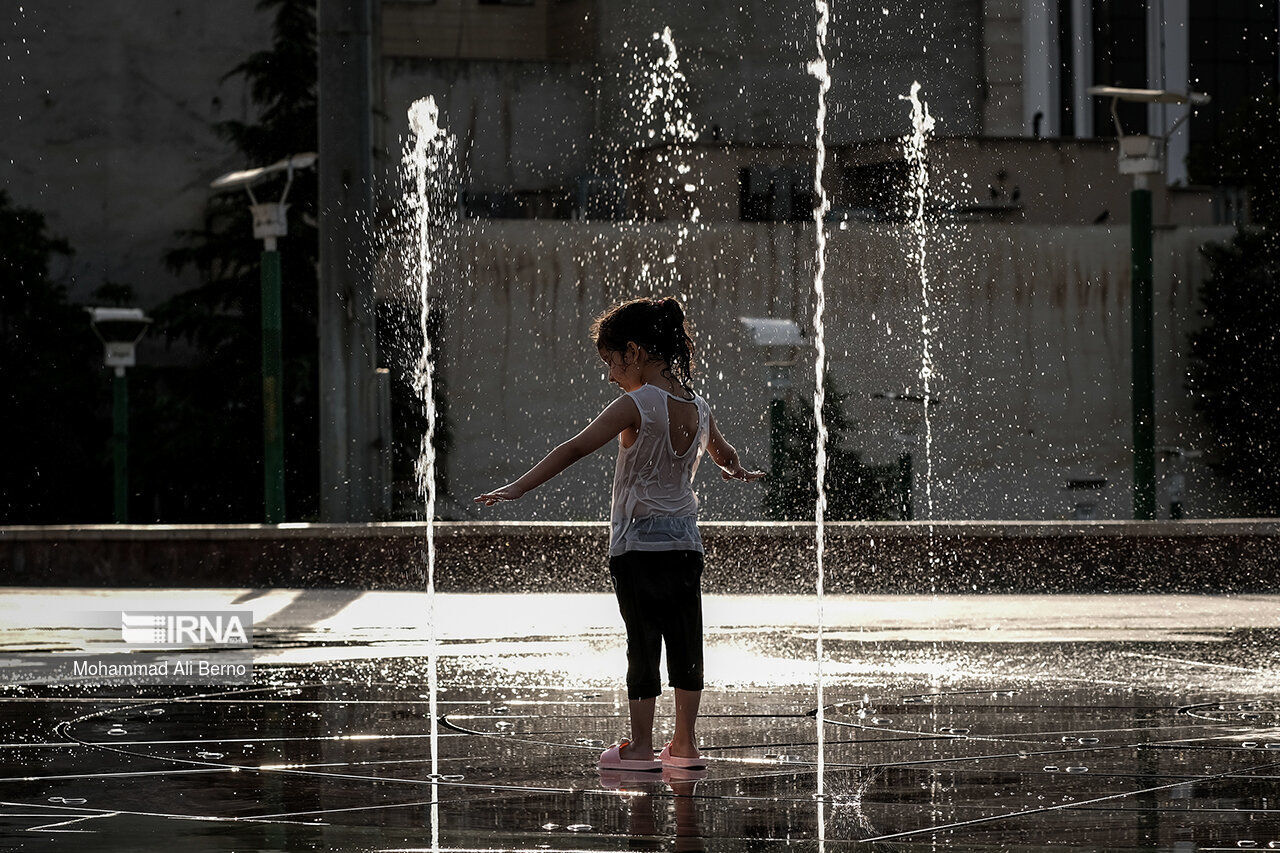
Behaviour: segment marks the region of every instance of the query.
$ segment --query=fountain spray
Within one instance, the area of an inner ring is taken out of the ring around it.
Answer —
[[[435,455],[434,443],[436,420],[433,382],[431,341],[429,332],[430,284],[435,271],[432,249],[432,181],[439,181],[441,173],[447,171],[448,154],[452,153],[452,140],[439,124],[439,110],[433,97],[427,97],[413,102],[408,112],[408,119],[413,135],[413,143],[405,158],[406,169],[413,179],[415,188],[416,264],[419,304],[419,321],[423,342],[421,354],[415,366],[414,389],[427,414],[427,428],[421,442],[419,457],[415,466],[415,479],[419,495],[424,499],[426,527],[425,582],[427,593],[427,616],[429,632],[428,656],[431,774],[433,788],[431,818],[433,849],[439,849],[439,798],[435,789],[439,777],[438,712],[438,644],[436,620],[434,519],[436,498]]]
[[[823,799],[825,792],[825,721],[823,675],[824,517],[827,503],[825,489],[827,428],[823,416],[825,397],[824,379],[825,367],[825,334],[823,322],[825,303],[824,279],[826,264],[825,216],[830,207],[823,183],[826,151],[825,146],[826,95],[832,85],[825,53],[830,12],[828,0],[815,0],[817,16],[816,31],[817,58],[808,64],[808,72],[818,80],[818,94],[815,127],[816,160],[814,183],[816,202],[813,213],[815,226],[815,264],[814,287],[816,300],[814,317],[815,339],[815,378],[814,413],[817,430],[816,443],[816,478],[817,498],[815,506],[817,630],[816,642],[817,678],[817,763],[818,829],[820,843],[825,840],[825,819]]]

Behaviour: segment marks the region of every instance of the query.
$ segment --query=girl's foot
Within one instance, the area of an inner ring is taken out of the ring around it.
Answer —
[[[651,746],[639,746],[633,742],[627,741],[622,744],[619,750],[620,757],[626,760],[632,760],[651,761],[655,760],[654,752]]]
[[[695,759],[701,757],[699,752],[695,744],[678,742],[673,740],[667,746],[667,750],[668,754],[674,757]]]
[[[700,756],[695,745],[691,744],[684,744],[678,747],[675,743],[668,743],[661,753],[660,759],[664,768],[671,767],[694,770],[700,770],[705,769],[706,763]]]

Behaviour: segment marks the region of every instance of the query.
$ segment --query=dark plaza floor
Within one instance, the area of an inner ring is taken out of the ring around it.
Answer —
[[[1225,850],[1280,848],[1280,597],[1124,596],[839,597],[827,600],[823,679],[826,720],[819,798],[813,602],[800,597],[706,597],[708,689],[700,725],[707,776],[601,774],[594,764],[600,750],[626,733],[626,701],[618,687],[625,660],[616,606],[605,595],[443,596],[438,602],[437,725],[432,729],[431,660],[423,594],[272,590],[142,591],[9,589],[0,604],[0,636],[6,653],[60,654],[83,642],[56,614],[81,609],[248,607],[255,611],[256,681],[241,687],[9,686],[0,691],[0,848],[30,850],[450,850],[759,850],[787,844],[809,850]],[[670,733],[670,692],[660,702],[659,729]]]

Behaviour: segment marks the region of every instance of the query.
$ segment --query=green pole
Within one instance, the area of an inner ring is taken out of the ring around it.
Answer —
[[[1137,185],[1131,192],[1132,330],[1132,375],[1133,483],[1134,487],[1133,517],[1138,520],[1153,520],[1156,516],[1154,433],[1154,384],[1152,266],[1152,206],[1150,190]]]
[[[127,376],[123,367],[116,367],[113,381],[113,483],[114,487],[113,518],[116,523],[127,523],[128,507],[128,476],[127,472],[128,436],[128,397]]]
[[[262,318],[262,376],[264,444],[264,493],[265,523],[278,524],[284,521],[285,511],[284,472],[282,352],[281,335],[281,262],[279,252],[269,245],[261,254]]]

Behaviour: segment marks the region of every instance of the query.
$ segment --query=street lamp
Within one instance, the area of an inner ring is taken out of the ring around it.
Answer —
[[[750,336],[753,344],[765,351],[766,385],[770,389],[769,418],[770,473],[781,473],[781,464],[783,437],[781,428],[784,418],[786,396],[793,384],[791,372],[796,363],[794,349],[805,344],[804,337],[797,323],[788,319],[740,317],[739,320]],[[786,353],[788,357],[782,358],[776,357],[780,351]]]
[[[1131,277],[1132,345],[1133,515],[1135,519],[1151,520],[1156,517],[1154,430],[1154,364],[1152,290],[1152,210],[1149,175],[1162,173],[1168,139],[1189,115],[1190,111],[1177,120],[1164,136],[1124,133],[1118,111],[1118,102],[1158,103],[1196,106],[1210,102],[1209,96],[1201,93],[1095,86],[1088,89],[1090,96],[1111,99],[1111,110],[1119,145],[1119,173],[1134,176],[1131,192]]]
[[[113,520],[118,523],[127,522],[128,498],[127,458],[128,448],[128,394],[126,368],[136,365],[136,344],[145,333],[152,320],[138,308],[87,307],[92,329],[104,345],[104,364],[113,369]]]
[[[262,312],[262,368],[264,451],[264,503],[266,524],[279,524],[285,519],[284,474],[282,345],[281,340],[281,263],[276,239],[287,235],[287,197],[296,170],[313,167],[318,157],[313,153],[302,153],[286,158],[268,166],[228,173],[211,182],[211,189],[222,190],[243,187],[249,195],[254,237],[264,242],[260,265]],[[253,191],[253,184],[283,172],[286,176],[286,183],[278,201],[259,203]]]

